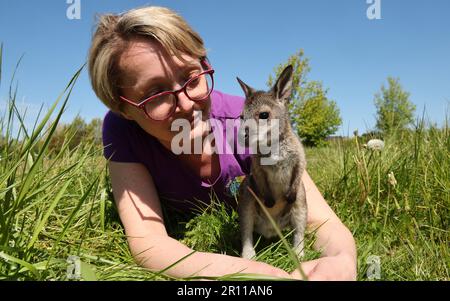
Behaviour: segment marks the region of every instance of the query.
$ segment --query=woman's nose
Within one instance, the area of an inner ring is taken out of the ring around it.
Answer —
[[[177,106],[176,111],[187,112],[192,112],[192,108],[194,105],[195,104],[194,101],[190,100],[187,96],[184,91],[180,91],[177,95],[178,99],[178,103]]]

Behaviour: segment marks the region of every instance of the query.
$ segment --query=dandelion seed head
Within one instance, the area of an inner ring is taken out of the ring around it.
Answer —
[[[383,150],[385,144],[383,143],[385,142],[379,139],[372,139],[368,141],[366,145],[368,149],[375,150]]]

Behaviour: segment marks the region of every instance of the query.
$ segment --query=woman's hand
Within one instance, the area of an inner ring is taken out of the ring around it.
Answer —
[[[357,255],[355,241],[352,234],[337,216],[327,203],[306,171],[303,175],[303,180],[305,187],[308,209],[308,226],[315,234],[316,239],[314,243],[314,250],[321,250],[321,258],[314,260],[302,263],[302,267],[309,280],[356,280],[356,261]],[[302,278],[299,272],[297,271],[290,275],[300,280]]]
[[[314,260],[301,263],[302,270],[310,281],[352,281],[356,280],[356,263],[355,259],[351,255],[342,254],[342,255],[324,257]],[[291,277],[298,279],[303,279],[298,269],[291,273]]]

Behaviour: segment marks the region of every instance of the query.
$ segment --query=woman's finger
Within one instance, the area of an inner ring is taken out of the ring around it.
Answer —
[[[310,274],[313,273],[314,269],[317,267],[319,259],[315,259],[317,260],[308,261],[301,263],[301,267],[304,273],[309,277]]]

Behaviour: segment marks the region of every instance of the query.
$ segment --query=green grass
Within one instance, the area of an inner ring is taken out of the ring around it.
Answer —
[[[87,280],[151,280],[172,279],[162,274],[148,271],[136,265],[129,250],[124,232],[115,208],[105,162],[100,145],[87,142],[72,148],[67,147],[75,130],[67,130],[62,148],[52,149],[49,145],[79,73],[79,69],[48,113],[38,118],[33,130],[26,129],[23,123],[24,118],[15,105],[17,90],[12,88],[14,81],[10,84],[8,107],[0,121],[1,132],[0,151],[0,279],[35,280],[67,280],[68,256],[79,256],[81,263],[81,278]],[[413,131],[398,132],[385,138],[386,147],[381,153],[365,149],[361,141],[354,139],[333,143],[327,147],[307,149],[308,171],[336,213],[355,235],[358,252],[358,279],[366,280],[367,258],[372,255],[379,256],[381,261],[381,280],[449,280],[449,268],[450,135],[448,123],[442,128],[429,127],[421,119]],[[238,257],[240,250],[239,231],[236,212],[217,202],[210,206],[190,215],[177,214],[165,208],[166,221],[171,215],[167,227],[170,234],[196,250],[223,253]],[[289,258],[289,251],[280,239],[271,241],[256,236],[257,259],[290,271],[295,268],[295,262]],[[305,260],[318,258],[319,253],[313,250],[314,233],[307,233]],[[393,173],[397,183],[388,180],[388,173]],[[284,230],[283,234],[290,243],[291,233]],[[236,276],[222,279],[250,279]],[[0,77],[2,51],[0,47]],[[13,126],[18,130],[14,136]]]
[[[339,143],[323,149],[308,149],[307,154],[309,165],[308,169],[316,183],[337,214],[355,235],[358,253],[358,279],[365,279],[367,267],[367,257],[371,255],[379,256],[381,261],[381,278],[387,280],[449,280],[449,249],[450,163],[450,135],[448,123],[441,129],[425,126],[424,120],[419,120],[414,131],[398,132],[386,138],[384,151],[379,152],[365,149],[356,139]],[[393,173],[397,183],[389,180],[388,173]]]

